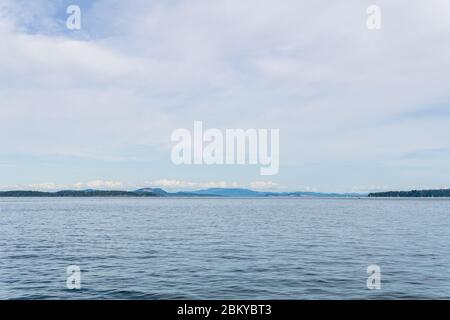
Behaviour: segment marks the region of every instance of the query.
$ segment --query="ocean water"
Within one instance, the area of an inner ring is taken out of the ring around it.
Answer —
[[[112,198],[0,198],[0,299],[321,299],[401,299],[450,298],[450,200],[440,199],[228,199]],[[66,286],[66,269],[71,264],[81,268],[81,290],[69,290]],[[366,285],[368,266],[374,264],[381,268],[381,290],[369,290]]]

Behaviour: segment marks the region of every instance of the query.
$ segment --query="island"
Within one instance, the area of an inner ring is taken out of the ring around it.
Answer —
[[[450,189],[439,189],[435,190],[423,190],[401,191],[391,191],[385,192],[369,193],[368,197],[425,197],[429,198],[438,197],[450,197]]]

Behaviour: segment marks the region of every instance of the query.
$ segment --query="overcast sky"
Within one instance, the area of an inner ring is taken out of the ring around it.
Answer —
[[[240,186],[260,189],[359,192],[393,189],[449,187],[450,180],[450,2],[446,0],[416,1],[346,1],[254,0],[125,1],[111,0],[86,1],[0,0],[0,189],[36,189],[89,188],[130,189],[143,186],[158,186],[170,189],[199,188],[217,186]],[[194,120],[201,120],[206,128],[280,128],[280,171],[276,176],[260,176],[259,166],[175,166],[170,160],[171,134],[177,128],[192,129]],[[78,31],[67,30],[66,9],[69,4],[80,5],[82,29]],[[366,8],[372,4],[381,7],[381,30],[368,30]]]

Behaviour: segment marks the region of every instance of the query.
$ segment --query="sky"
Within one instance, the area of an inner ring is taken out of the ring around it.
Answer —
[[[130,1],[0,0],[0,190],[21,189],[46,190],[94,188],[99,189],[132,189],[140,187],[161,187],[171,190],[197,189],[212,187],[244,187],[277,191],[371,192],[383,190],[445,188],[450,186],[450,5],[449,0],[409,1],[320,0],[316,1],[284,0],[200,0]],[[277,175],[260,176],[260,165],[175,165],[171,160],[171,133],[178,128],[193,130],[194,121],[202,121],[204,127],[222,130],[240,128],[280,129],[280,169]],[[68,30],[66,8],[73,3],[81,8],[81,30]],[[381,30],[367,29],[367,7],[374,4],[381,8]]]

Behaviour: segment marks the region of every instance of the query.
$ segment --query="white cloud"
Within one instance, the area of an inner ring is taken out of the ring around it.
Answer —
[[[201,182],[196,182],[176,180],[161,179],[159,180],[151,181],[145,184],[155,187],[158,187],[172,189],[182,189],[217,188],[234,188],[239,187],[239,184],[234,182],[217,181]]]
[[[120,182],[112,181],[96,180],[91,182],[83,183],[77,183],[76,185],[78,189],[84,188],[86,187],[94,189],[115,189],[119,188],[120,189],[124,187],[124,185]]]
[[[257,181],[246,184],[241,184],[236,182],[216,181],[208,181],[198,182],[168,179],[160,179],[137,184],[129,184],[121,182],[105,180],[97,180],[85,182],[67,183],[57,183],[53,182],[41,183],[37,183],[26,185],[3,185],[0,190],[36,190],[47,191],[70,190],[83,190],[87,189],[108,190],[133,190],[146,187],[161,188],[173,191],[178,190],[189,190],[215,188],[250,188],[260,190],[266,190],[278,188],[278,184],[271,181]]]
[[[11,189],[19,189],[24,190],[22,189],[39,190],[37,191],[41,190],[45,191],[50,190],[59,190],[68,189],[67,187],[68,185],[50,182],[48,183],[38,183],[32,184],[25,186],[14,186],[16,187]]]
[[[278,184],[272,181],[257,181],[251,182],[247,184],[243,183],[220,181],[215,181],[195,182],[189,181],[161,179],[160,180],[151,181],[145,184],[155,187],[158,187],[172,189],[196,189],[219,188],[248,188],[260,190],[272,190],[278,188],[279,186]]]
[[[250,188],[258,190],[266,190],[270,189],[271,190],[275,189],[280,186],[276,183],[272,181],[255,181],[250,183]]]
[[[110,190],[121,190],[125,188],[125,186],[123,183],[114,181],[96,180],[95,181],[83,182],[79,182],[71,184],[67,184],[55,183],[52,182],[48,183],[40,183],[18,186],[14,186],[16,187],[10,189],[16,190],[18,189],[25,190],[35,190],[48,191],[71,190],[83,190],[87,189]],[[8,186],[2,188],[4,190],[8,189]]]

